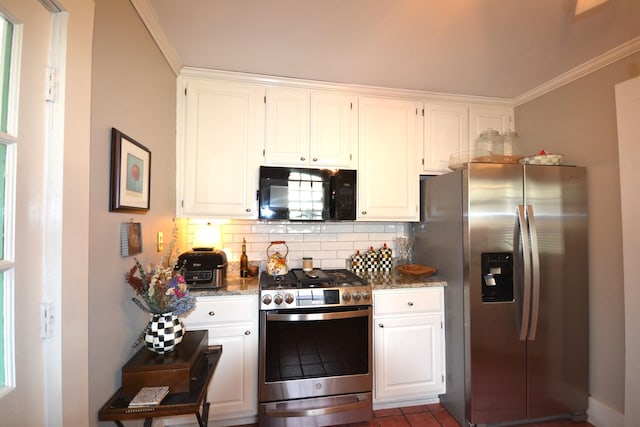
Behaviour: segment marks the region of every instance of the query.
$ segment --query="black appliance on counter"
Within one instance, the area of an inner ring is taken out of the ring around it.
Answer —
[[[292,220],[311,221],[334,220],[356,220],[356,180],[357,172],[353,170],[339,169],[339,170],[261,166],[259,174],[259,218],[270,220]]]
[[[215,249],[207,248],[205,249],[197,249],[181,254],[176,265],[176,270],[182,269],[182,273],[190,289],[202,290],[222,288],[226,286],[227,266],[227,258],[225,252]]]
[[[284,276],[272,276],[263,272],[260,278],[259,395],[259,426],[266,427],[331,426],[370,420],[372,414],[372,287],[367,281],[344,269],[324,270],[315,269],[308,273],[294,268]]]

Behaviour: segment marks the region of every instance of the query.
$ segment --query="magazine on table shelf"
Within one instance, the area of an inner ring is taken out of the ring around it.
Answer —
[[[129,407],[154,406],[159,405],[163,399],[169,392],[169,386],[158,386],[156,387],[143,387],[134,397],[129,404]]]

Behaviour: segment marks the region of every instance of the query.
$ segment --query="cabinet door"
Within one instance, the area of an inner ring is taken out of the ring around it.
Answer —
[[[263,99],[264,89],[256,86],[197,80],[185,80],[184,102],[178,107],[185,109],[181,112],[183,116],[184,130],[180,126],[177,151],[178,161],[178,211],[181,216],[207,216],[250,219],[257,218],[257,205],[256,198],[259,152],[263,144],[264,105]]]
[[[275,166],[305,166],[309,164],[309,121],[310,99],[309,91],[305,90],[285,88],[266,88],[266,130],[264,152],[264,164]]]
[[[442,330],[440,313],[431,315],[375,318],[374,323],[375,330],[374,335],[374,398],[376,402],[411,400],[431,398],[444,391],[444,376],[442,350]]]
[[[324,92],[311,92],[310,120],[309,161],[310,166],[347,168],[352,169],[356,168],[357,162],[357,98],[354,96]]]
[[[447,172],[451,154],[468,149],[468,124],[469,110],[467,105],[452,103],[425,103],[424,131],[423,156],[421,164],[422,172]]]
[[[359,108],[358,216],[358,220],[395,220],[416,221],[419,215],[418,203],[417,154],[417,140],[422,131],[417,127],[422,124],[418,111],[422,109],[422,104],[407,100],[395,99],[360,97]]]
[[[469,138],[469,148],[475,148],[475,141],[482,132],[488,129],[498,130],[502,135],[507,129],[515,130],[513,119],[513,109],[510,108],[485,106],[481,107],[476,107],[472,106],[469,110],[469,121],[470,125]]]
[[[209,419],[214,420],[231,419],[257,416],[257,392],[258,338],[257,329],[254,324],[240,324],[232,326],[209,328],[209,345],[223,345],[223,353],[210,384],[208,392],[208,400],[211,404]]]

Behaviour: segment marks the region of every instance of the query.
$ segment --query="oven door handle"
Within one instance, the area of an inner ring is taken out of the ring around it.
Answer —
[[[340,312],[310,313],[289,313],[285,314],[281,313],[267,313],[266,317],[268,321],[307,321],[330,320],[343,319],[361,317],[366,317],[370,316],[370,309],[366,310],[359,310]]]
[[[337,404],[333,403],[332,406],[304,409],[269,409],[269,406],[273,405],[272,407],[277,408],[276,404],[267,404],[268,407],[266,408],[264,413],[266,417],[279,417],[283,418],[294,417],[298,417],[319,416],[333,414],[366,408],[372,404],[367,394],[360,394],[353,397],[357,400],[342,404]]]

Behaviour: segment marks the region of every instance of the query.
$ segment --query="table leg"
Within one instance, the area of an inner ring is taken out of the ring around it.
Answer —
[[[154,419],[150,418],[145,418],[144,425],[144,427],[151,427],[152,425],[152,420]]]
[[[121,421],[117,420],[114,420],[114,423],[119,427],[124,427],[124,426]]]

